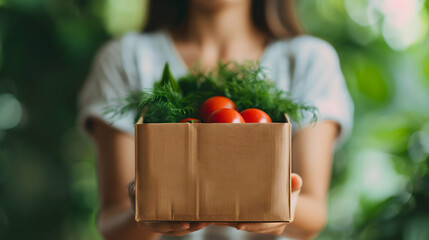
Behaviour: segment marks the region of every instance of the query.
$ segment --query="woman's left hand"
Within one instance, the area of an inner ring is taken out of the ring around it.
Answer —
[[[228,223],[221,223],[215,224],[221,226],[231,226],[244,231],[263,234],[280,235],[282,234],[287,226],[290,222],[271,222],[273,223],[267,222],[269,223],[232,223],[234,224]],[[292,193],[291,197],[291,223],[293,220],[295,215],[295,211],[298,199],[301,189],[303,182],[301,177],[297,174],[293,173],[291,176]]]

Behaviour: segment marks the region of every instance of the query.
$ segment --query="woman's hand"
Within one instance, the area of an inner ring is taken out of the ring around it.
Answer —
[[[221,226],[231,226],[244,231],[263,234],[280,235],[282,234],[289,223],[287,222],[279,222],[271,223],[266,223],[221,223],[215,224]],[[302,178],[297,174],[293,173],[291,176],[292,193],[291,198],[291,216],[292,222],[294,218],[295,214],[296,204],[297,206],[298,197],[300,193],[302,185]]]
[[[170,222],[142,221],[144,222],[139,222],[139,226],[149,230],[153,232],[160,233],[165,235],[174,236],[183,236],[192,232],[200,230],[207,226],[213,223],[201,222]],[[128,192],[133,210],[135,213],[135,180],[129,184],[128,188]]]
[[[189,222],[139,222],[139,225],[151,231],[171,236],[182,236],[201,229],[214,223],[200,222],[191,223]],[[281,235],[289,223],[284,222],[274,223],[215,223],[215,225],[222,226],[232,226],[240,230],[256,233],[264,234]],[[297,174],[293,173],[291,176],[292,193],[291,198],[291,208],[292,222],[295,215],[295,211],[298,199],[299,194],[302,186],[302,181],[301,177]],[[128,189],[131,204],[135,212],[135,182],[133,181],[129,186],[129,191]]]

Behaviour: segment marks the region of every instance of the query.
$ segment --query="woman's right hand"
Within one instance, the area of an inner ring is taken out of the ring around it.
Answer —
[[[183,236],[188,234],[192,232],[200,230],[209,225],[214,223],[204,222],[172,222],[174,221],[168,222],[146,221],[138,222],[139,226],[149,230],[153,232],[160,233],[165,235],[174,236]],[[133,212],[135,212],[135,181],[132,181],[128,187],[128,192]]]

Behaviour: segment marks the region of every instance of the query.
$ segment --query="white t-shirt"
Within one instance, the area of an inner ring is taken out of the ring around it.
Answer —
[[[165,62],[168,62],[173,76],[178,77],[185,75],[189,71],[174,46],[169,34],[163,31],[153,33],[130,33],[120,38],[111,41],[102,48],[97,55],[90,74],[79,96],[79,122],[82,127],[85,120],[89,117],[96,117],[102,119],[116,128],[134,136],[134,115],[130,113],[114,121],[104,114],[106,106],[114,106],[117,100],[125,97],[131,92],[151,88],[156,81],[160,80]],[[277,40],[268,45],[260,61],[269,77],[275,82],[277,87],[291,93],[291,97],[297,101],[315,105],[319,110],[319,120],[333,120],[339,123],[341,127],[341,132],[338,141],[344,140],[351,130],[353,115],[353,105],[342,74],[337,54],[333,47],[323,40],[309,36],[299,36],[294,38]],[[245,239],[284,239],[286,238],[251,234],[228,227],[218,227],[210,226],[204,229],[181,238],[163,237],[167,239],[232,239],[236,240]],[[302,128],[311,122],[309,115],[303,123]],[[299,130],[297,124],[292,123],[293,132]]]

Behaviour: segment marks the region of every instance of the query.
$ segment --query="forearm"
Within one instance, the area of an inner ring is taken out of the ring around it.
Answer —
[[[339,133],[339,126],[336,122],[327,120],[319,122],[314,126],[308,126],[295,133],[293,140],[292,161],[293,171],[299,174],[302,178],[303,182],[303,186],[297,202],[294,222],[286,228],[284,235],[294,238],[303,239],[310,239],[316,236],[325,226],[327,219],[327,212],[326,199],[329,188],[333,152],[335,140]]]
[[[283,234],[284,235],[291,238],[302,239],[310,239],[316,236],[324,227],[326,223],[327,216],[325,203],[315,199],[309,195],[301,194],[299,197],[298,205],[296,207],[295,217],[294,222],[287,226]]]
[[[158,240],[161,236],[160,234],[151,232],[141,227],[139,227],[138,223],[134,219],[134,215],[131,209],[122,208],[116,210],[112,209],[108,209],[101,211],[99,216],[98,223],[98,228],[104,239],[109,240],[114,240],[118,239],[123,240],[143,240],[141,239],[150,240]]]

